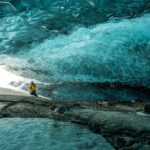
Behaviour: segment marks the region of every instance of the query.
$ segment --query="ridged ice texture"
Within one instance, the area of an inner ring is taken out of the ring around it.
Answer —
[[[7,4],[4,0],[0,2],[1,14],[0,25],[0,58],[1,62],[11,66],[23,74],[27,76],[44,80],[59,81],[70,81],[99,82],[103,82],[107,81],[112,82],[125,82],[132,84],[149,85],[150,79],[150,32],[149,28],[150,24],[150,17],[149,12],[150,4],[149,0],[125,0],[120,2],[119,0],[110,1],[110,0],[95,1],[89,0],[66,0],[62,1],[38,0],[29,1],[29,0],[16,1],[10,0]]]

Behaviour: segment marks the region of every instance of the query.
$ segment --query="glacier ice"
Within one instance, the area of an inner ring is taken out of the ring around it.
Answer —
[[[117,82],[126,83],[132,85],[143,85],[149,87],[150,81],[150,32],[149,28],[150,24],[150,16],[149,12],[150,4],[149,0],[125,0],[121,1],[117,0],[112,1],[108,0],[57,0],[59,1],[51,0],[12,0],[6,1],[2,0],[1,3],[10,5],[16,9],[15,13],[12,11],[8,12],[4,7],[0,7],[0,64],[5,64],[21,75],[34,79],[38,79],[42,81],[50,83],[61,82],[90,82],[94,83],[113,82]]]
[[[53,39],[47,39],[42,43],[37,45],[33,45],[29,50],[27,49],[21,50],[14,56],[26,61],[24,68],[29,68],[35,70],[39,70],[42,77],[42,71],[45,79],[51,77],[49,78],[54,80],[69,81],[102,82],[108,81],[113,82],[121,81],[119,82],[124,82],[144,84],[149,84],[150,63],[149,59],[150,55],[149,48],[150,33],[149,29],[150,23],[149,15],[146,15],[139,18],[130,20],[125,19],[121,21],[117,22],[110,22],[102,24],[97,25],[89,28],[80,28],[74,31],[69,35],[61,35]],[[18,63],[18,67],[22,67]],[[47,73],[45,75],[44,69]]]

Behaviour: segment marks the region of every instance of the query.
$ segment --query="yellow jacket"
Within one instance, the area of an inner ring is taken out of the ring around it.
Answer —
[[[30,84],[28,89],[30,93],[36,92],[36,85],[32,83]]]

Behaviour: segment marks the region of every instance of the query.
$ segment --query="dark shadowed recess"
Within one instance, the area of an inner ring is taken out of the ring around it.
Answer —
[[[75,83],[71,82],[63,82],[65,83],[55,84],[46,85],[44,84],[37,84],[38,88],[38,94],[51,98],[55,100],[65,100],[86,101],[108,100],[135,101],[149,101],[150,97],[150,88],[148,87],[137,85],[131,85],[127,83],[116,82],[114,83],[107,82],[103,83],[93,83],[79,82]],[[24,89],[27,90],[27,85],[26,86],[25,84]]]

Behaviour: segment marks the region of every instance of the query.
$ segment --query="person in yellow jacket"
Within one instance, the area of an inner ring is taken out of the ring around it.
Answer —
[[[36,86],[34,82],[32,80],[28,88],[30,95],[32,95],[38,97],[37,93],[36,92]]]

